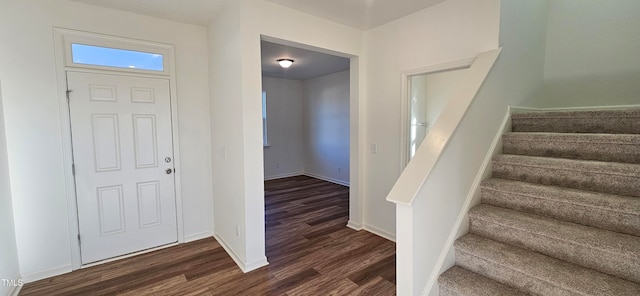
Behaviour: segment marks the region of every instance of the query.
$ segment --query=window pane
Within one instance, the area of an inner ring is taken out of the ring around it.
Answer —
[[[266,111],[266,91],[263,91],[262,94],[262,115],[263,119],[266,119],[267,116]]]
[[[150,53],[110,48],[78,44],[71,44],[73,63],[80,64],[114,67],[121,68],[138,69],[156,71],[163,71],[163,54]]]
[[[266,91],[262,91],[262,109],[263,129],[263,146],[269,146],[267,130],[267,114],[266,107],[267,109],[266,102]]]

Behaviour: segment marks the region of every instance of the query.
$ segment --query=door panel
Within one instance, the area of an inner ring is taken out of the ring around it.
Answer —
[[[158,166],[157,147],[157,139],[156,120],[155,115],[133,115],[133,126],[135,150],[136,162],[136,168],[153,168]]]
[[[118,118],[118,114],[92,114],[92,126],[91,133],[93,137],[93,143],[95,166],[97,172],[114,171],[119,171],[121,168],[121,163],[120,154],[121,148],[119,142],[120,137],[119,133]]]
[[[81,255],[83,264],[89,263],[167,244],[177,242],[177,231],[173,163],[164,159],[173,159],[169,81],[165,79],[75,72],[69,71],[67,75],[70,92],[70,106],[79,224],[81,240]]]

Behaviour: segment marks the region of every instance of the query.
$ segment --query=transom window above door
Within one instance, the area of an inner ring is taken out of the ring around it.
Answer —
[[[163,72],[164,70],[164,55],[160,53],[154,53],[129,50],[74,43],[71,43],[71,49],[72,63],[77,64],[110,67],[145,70]]]
[[[55,28],[54,33],[56,40],[62,42],[56,43],[56,51],[64,55],[63,62],[67,70],[83,68],[93,70],[102,70],[152,75],[173,76],[175,62],[173,45],[147,41],[92,33],[59,28]]]

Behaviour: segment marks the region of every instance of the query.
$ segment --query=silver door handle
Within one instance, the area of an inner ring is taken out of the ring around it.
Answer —
[[[170,174],[174,171],[170,168],[169,168],[168,169],[167,168],[165,172],[167,173],[165,174]]]

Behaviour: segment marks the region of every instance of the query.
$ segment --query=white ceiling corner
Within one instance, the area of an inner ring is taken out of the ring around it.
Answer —
[[[273,3],[361,30],[367,30],[427,8],[446,0],[259,0]],[[303,80],[349,69],[349,59],[290,46],[262,41],[262,64],[264,76]],[[228,2],[238,0],[69,0],[96,6],[142,14],[175,21],[202,26],[207,26],[212,19]],[[291,68],[284,70],[274,61],[278,58],[291,58],[296,61]]]
[[[416,12],[445,1],[446,0],[338,0],[264,0],[307,13],[322,18],[326,19],[361,30],[367,30],[403,17]]]
[[[437,4],[446,0],[261,0],[270,2],[361,30],[367,30]],[[206,27],[210,21],[223,7],[229,1],[238,1],[236,0],[69,0],[112,9],[127,11]]]
[[[184,23],[202,26],[207,26],[211,20],[224,6],[224,4],[231,0],[69,0],[72,1],[108,8],[125,11],[152,16]]]

